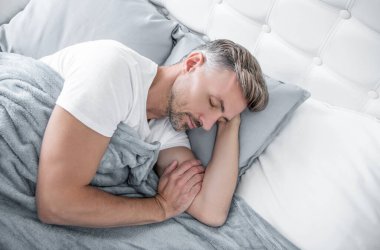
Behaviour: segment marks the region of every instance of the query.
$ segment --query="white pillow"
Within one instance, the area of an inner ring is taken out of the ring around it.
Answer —
[[[310,98],[294,113],[288,124],[242,177],[237,193],[243,197],[255,211],[261,215],[282,234],[288,239],[302,249],[380,249],[380,121],[375,118],[340,108],[330,106]]]

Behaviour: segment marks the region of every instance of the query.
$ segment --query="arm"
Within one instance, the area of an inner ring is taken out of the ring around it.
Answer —
[[[156,197],[148,198],[132,198],[112,195],[89,185],[96,172],[97,168],[110,140],[110,139],[90,129],[61,107],[55,106],[46,129],[41,149],[37,183],[36,198],[38,215],[41,221],[52,224],[71,225],[90,227],[109,227],[146,224],[162,221],[168,217],[162,206],[169,207],[175,203],[171,201],[183,200],[183,206],[177,206],[177,210],[172,210],[174,214],[185,211],[199,190],[194,191],[192,196],[183,197],[180,191],[184,189],[176,184],[179,174],[173,177],[177,170],[173,167],[163,175],[172,177],[166,179],[164,192],[169,194],[169,202],[164,203]]]
[[[238,135],[240,124],[240,114],[228,122],[219,122],[218,127],[217,137],[212,158],[207,167],[205,172],[201,190],[196,197],[188,209],[187,212],[200,221],[211,226],[219,226],[223,224],[227,217],[231,202],[236,186],[238,174],[238,164],[239,148]],[[186,160],[195,158],[191,150],[184,147],[177,147],[164,150],[160,153],[157,164],[157,171],[159,175],[172,161],[176,160],[180,163]]]

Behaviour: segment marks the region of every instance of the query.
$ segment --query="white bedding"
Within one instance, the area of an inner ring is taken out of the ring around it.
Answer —
[[[247,172],[243,177],[237,191],[253,208],[286,237],[302,249],[380,249],[380,120],[357,112],[331,106],[313,99],[309,99],[296,111],[286,126]]]

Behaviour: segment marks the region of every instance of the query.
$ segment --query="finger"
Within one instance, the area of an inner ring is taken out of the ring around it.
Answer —
[[[204,170],[202,166],[196,165],[198,166],[193,166],[190,168],[180,176],[180,179],[183,179],[185,183],[186,182],[191,179],[194,175],[202,173],[204,173]]]
[[[201,164],[200,163],[199,168],[205,171],[205,167]]]
[[[202,172],[201,174],[197,174],[195,175],[191,178],[189,180],[185,185],[184,188],[184,192],[186,192],[186,193],[191,191],[191,189],[195,186],[203,183],[204,175]]]
[[[162,175],[163,176],[165,176],[169,174],[177,167],[178,163],[178,161],[174,160],[176,161],[174,161],[167,167],[165,169]]]
[[[193,186],[190,190],[190,195],[195,198],[197,194],[201,191],[202,184],[201,183],[197,183],[199,184]]]
[[[185,161],[180,164],[179,167],[173,172],[177,175],[181,175],[185,172],[190,168],[194,166],[200,165],[200,161],[195,159],[193,159],[191,160]]]

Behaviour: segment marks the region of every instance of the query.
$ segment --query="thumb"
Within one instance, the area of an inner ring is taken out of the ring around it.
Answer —
[[[172,172],[177,166],[178,165],[178,161],[174,160],[168,167],[166,167],[163,173],[163,176],[168,174]]]

